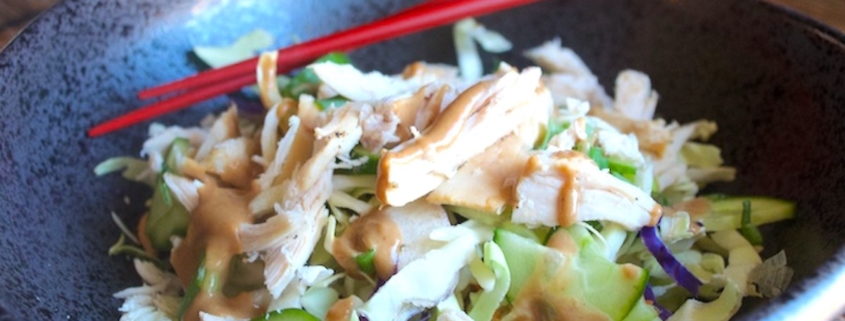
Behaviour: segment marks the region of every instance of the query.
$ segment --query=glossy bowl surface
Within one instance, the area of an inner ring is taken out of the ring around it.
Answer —
[[[120,233],[108,215],[112,211],[134,225],[150,192],[115,175],[98,178],[91,173],[95,165],[110,156],[136,155],[145,136],[147,124],[92,140],[83,134],[89,126],[142,105],[133,96],[140,89],[194,73],[198,68],[188,53],[193,45],[224,44],[258,26],[275,34],[278,47],[372,20],[404,8],[415,1],[389,0],[348,1],[300,0],[138,0],[134,1],[66,0],[39,19],[0,55],[0,234],[0,315],[9,320],[117,320],[120,302],[111,293],[140,283],[129,260],[105,255]],[[815,319],[830,316],[845,300],[845,214],[845,36],[808,19],[757,1],[711,0],[550,0],[481,19],[484,23],[506,35],[521,50],[557,36],[580,54],[608,89],[618,71],[629,67],[649,73],[661,98],[657,112],[664,117],[684,121],[706,118],[718,121],[721,130],[713,140],[724,148],[725,161],[740,168],[738,181],[713,187],[715,191],[776,196],[798,201],[798,219],[766,228],[767,255],[784,248],[797,276],[787,293],[771,301],[748,300],[739,317],[745,320]],[[455,63],[449,28],[442,28],[355,51],[352,56],[359,67],[396,72],[413,60]],[[157,120],[169,124],[194,125],[207,112],[222,110],[227,100],[221,98]],[[518,50],[497,57],[521,67],[527,63]]]

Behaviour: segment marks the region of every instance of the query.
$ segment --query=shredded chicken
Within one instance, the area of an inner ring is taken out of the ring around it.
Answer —
[[[636,187],[620,180],[608,173],[601,171],[593,161],[577,152],[567,151],[535,155],[530,158],[515,190],[519,203],[513,210],[512,221],[530,226],[567,226],[579,221],[602,220],[617,222],[629,230],[637,230],[643,226],[656,224],[661,214],[661,207],[647,194]]]
[[[556,103],[561,105],[568,97],[591,102],[589,103],[596,108],[604,108],[609,107],[613,104],[604,89],[599,83],[597,78],[578,55],[571,49],[562,47],[560,39],[557,38],[524,52],[525,56],[547,71],[550,75],[544,76],[543,81],[549,88]]]
[[[530,68],[521,73],[511,70],[504,70],[490,79],[483,80],[464,92],[442,112],[433,125],[419,136],[392,149],[383,155],[379,164],[379,173],[377,189],[377,196],[383,203],[394,206],[401,206],[423,196],[454,175],[459,167],[470,159],[513,131],[517,126],[538,112],[548,112],[551,105],[551,97],[539,81],[540,69]]]
[[[439,186],[426,197],[426,201],[438,204],[445,204],[469,208],[488,213],[502,214],[506,206],[511,206],[516,203],[512,191],[521,172],[530,155],[529,151],[533,148],[538,136],[546,123],[541,118],[524,123],[516,132],[510,134],[471,159],[464,165],[460,167],[456,174]]]
[[[205,158],[201,161],[201,165],[205,167],[207,173],[213,174],[220,178],[221,181],[232,185],[242,189],[248,189],[252,182],[252,179],[260,169],[252,160],[252,156],[259,153],[259,147],[254,140],[244,137],[239,137],[222,141],[212,147],[212,148]]]
[[[239,234],[244,244],[244,249],[249,252],[262,252],[265,263],[265,284],[273,297],[278,297],[291,281],[299,268],[303,266],[314,249],[326,222],[328,211],[324,206],[331,193],[331,176],[335,159],[340,155],[346,155],[361,138],[361,129],[358,123],[358,112],[347,108],[337,110],[328,116],[328,122],[315,130],[316,146],[314,154],[294,173],[290,181],[281,185],[284,191],[277,200],[276,215],[263,223],[243,226]],[[276,235],[275,231],[287,225],[292,226],[287,233]]]

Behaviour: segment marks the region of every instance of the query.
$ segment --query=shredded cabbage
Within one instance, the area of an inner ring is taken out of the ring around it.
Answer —
[[[484,260],[484,264],[495,274],[494,285],[491,289],[486,287],[475,302],[468,314],[474,321],[487,321],[491,320],[495,312],[499,307],[507,292],[510,286],[510,272],[501,249],[493,241],[489,241],[483,244]]]
[[[204,62],[212,68],[218,68],[244,60],[256,56],[258,52],[271,46],[274,41],[273,35],[262,29],[254,29],[254,30],[240,37],[230,44],[222,46],[196,46],[193,50],[196,55]]]

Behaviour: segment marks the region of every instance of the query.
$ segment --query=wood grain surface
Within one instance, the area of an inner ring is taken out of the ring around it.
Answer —
[[[765,0],[767,1],[790,8],[807,15],[844,32],[845,32],[845,0]]]

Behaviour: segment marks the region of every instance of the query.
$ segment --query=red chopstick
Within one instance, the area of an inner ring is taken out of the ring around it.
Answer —
[[[227,79],[237,74],[253,73],[259,58],[252,58],[223,68],[211,70],[179,80],[143,90],[138,93],[138,99],[148,99],[181,90],[186,90],[210,84]],[[315,43],[331,43],[338,40],[343,41],[343,33],[352,34],[370,26],[366,25],[304,43],[279,50],[279,58],[277,62],[277,73],[281,74],[303,65],[318,57],[333,51],[344,51],[338,42],[338,47],[324,52],[312,49],[318,53],[302,57],[306,50]],[[448,2],[459,2],[468,0],[429,0],[402,11],[386,19],[404,19],[406,15],[416,15],[419,10],[437,8]],[[391,38],[390,34],[385,34],[383,39],[372,39],[370,43]]]
[[[278,50],[278,72],[283,73],[304,65],[316,58],[332,51],[347,51],[377,42],[451,23],[467,17],[478,16],[534,2],[540,0],[431,0],[394,15],[375,22]],[[233,65],[200,73],[184,79],[140,92],[138,96],[143,99],[181,90],[188,90],[184,95],[172,97],[136,110],[93,127],[88,132],[89,137],[95,137],[174,111],[179,110],[213,97],[236,91],[245,86],[255,83],[257,58],[253,58]]]

